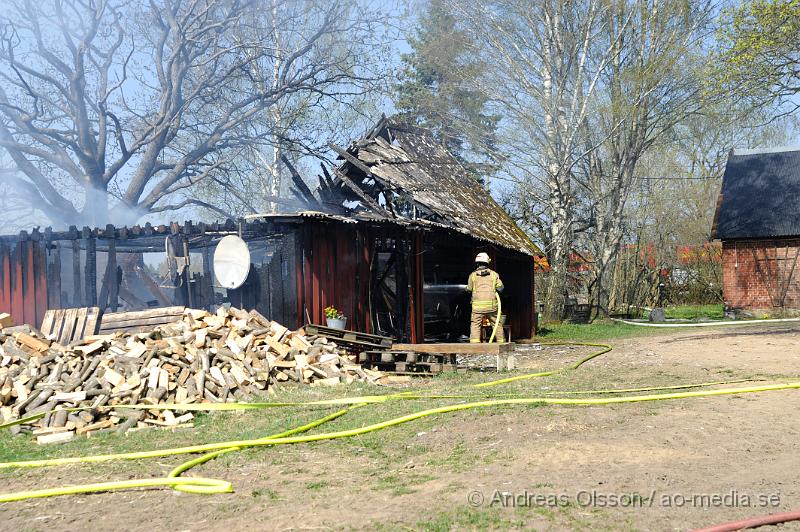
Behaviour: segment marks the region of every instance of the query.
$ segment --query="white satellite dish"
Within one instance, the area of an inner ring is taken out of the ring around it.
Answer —
[[[214,272],[216,279],[220,286],[229,289],[234,289],[239,287],[243,284],[247,277],[250,269],[250,253],[247,245],[239,236],[229,235],[221,239],[215,249],[213,261]]]

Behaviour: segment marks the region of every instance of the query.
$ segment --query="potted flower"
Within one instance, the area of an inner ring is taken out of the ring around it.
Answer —
[[[324,310],[328,327],[335,329],[344,330],[345,328],[347,319],[342,312],[333,306],[327,306]]]

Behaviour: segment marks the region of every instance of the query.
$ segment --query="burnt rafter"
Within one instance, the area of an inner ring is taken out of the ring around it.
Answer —
[[[367,176],[375,178],[370,168],[356,157],[352,155],[346,150],[345,150],[333,143],[329,143],[329,147],[332,149],[345,160],[366,174]]]
[[[390,216],[397,217],[396,211],[405,205],[408,217],[415,219],[419,218],[437,222],[448,222],[448,217],[431,209],[415,200],[410,190],[397,186],[373,173],[369,165],[335,144],[331,143],[328,145],[345,160],[345,164],[337,172],[337,183],[343,184],[342,176],[346,177],[346,164],[348,163],[361,171],[366,178],[371,179],[373,183],[365,187],[362,179],[357,185],[360,192],[364,192],[372,198],[376,198],[382,193],[386,201]],[[359,150],[358,155],[369,153],[365,150]],[[356,184],[355,179],[351,179],[352,183]],[[398,200],[393,200],[396,194]],[[376,162],[372,158],[369,162]],[[385,213],[386,209],[380,209]]]
[[[344,185],[348,187],[365,205],[377,213],[391,218],[393,216],[381,206],[348,177],[338,169],[334,168],[334,172]]]
[[[311,208],[321,210],[321,205],[311,190],[302,178],[299,173],[289,159],[282,153],[281,160],[289,171],[295,186],[292,190],[296,197],[302,201]]]
[[[486,189],[425,129],[400,123],[384,116],[364,138],[355,141],[346,149],[331,143],[330,147],[339,157],[341,162],[335,173],[333,188],[358,198],[364,206],[373,210],[375,214],[440,225],[494,244],[533,256],[541,251],[494,200]],[[321,180],[320,196],[324,184]]]

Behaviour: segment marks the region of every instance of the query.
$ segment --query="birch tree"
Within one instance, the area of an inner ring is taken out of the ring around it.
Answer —
[[[521,206],[522,221],[532,229],[543,244],[551,267],[546,288],[546,306],[550,316],[559,317],[564,304],[568,260],[576,229],[575,166],[604,139],[585,140],[583,127],[591,112],[602,74],[618,52],[618,41],[627,29],[628,21],[609,27],[608,2],[601,0],[538,0],[534,2],[519,0],[498,0],[477,5],[453,4],[472,30],[477,52],[491,57],[489,74],[477,82],[504,119],[500,124],[499,143],[503,152],[500,157],[507,162],[507,177],[515,185],[517,206]],[[598,38],[609,34],[617,38],[602,39],[603,46],[596,46]]]
[[[790,113],[799,109],[794,96],[800,93],[800,0],[746,0],[727,12],[719,33],[719,59],[712,83],[721,83],[727,89],[761,105],[768,105],[776,101],[786,103]]]
[[[586,119],[584,136],[589,145],[597,148],[588,151],[576,174],[590,214],[588,240],[593,258],[593,277],[590,288],[597,311],[602,314],[608,313],[610,274],[626,233],[626,208],[638,175],[638,164],[653,144],[677,125],[701,111],[705,104],[702,74],[706,56],[702,55],[704,42],[711,32],[712,8],[710,2],[686,2],[682,0],[622,0],[609,3],[610,8],[603,13],[605,33],[597,36],[601,47],[612,46],[612,59],[602,71],[593,114]]]
[[[226,172],[215,175],[210,186],[191,192],[208,203],[220,206],[231,216],[300,208],[306,205],[291,193],[295,179],[287,179],[292,173],[283,161],[288,160],[304,175],[317,175],[319,162],[331,163],[329,143],[345,145],[371,125],[380,114],[380,95],[386,92],[384,85],[392,71],[389,45],[397,35],[391,23],[396,14],[375,8],[370,1],[347,0],[338,2],[334,23],[337,31],[320,37],[314,47],[324,51],[329,73],[337,69],[343,76],[320,85],[313,90],[289,91],[270,105],[259,118],[244,125],[251,143],[240,150]],[[273,52],[266,55],[252,51],[253,61],[252,67],[262,91],[280,87],[282,70],[287,67],[291,71],[304,68],[311,56],[294,61],[293,65],[286,65],[287,54],[305,45],[305,29],[321,26],[320,18],[328,11],[320,9],[315,1],[290,1],[270,0],[263,4],[268,8],[253,14],[250,27],[238,31],[242,42],[248,42],[248,35],[261,36],[261,46],[268,46]]]

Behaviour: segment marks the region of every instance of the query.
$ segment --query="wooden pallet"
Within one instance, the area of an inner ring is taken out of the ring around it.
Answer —
[[[142,311],[136,311],[112,313],[104,314],[98,331],[102,334],[121,331],[132,332],[139,332],[148,331],[159,325],[163,325],[176,322],[181,320],[185,309],[183,306],[174,306]]]
[[[82,339],[86,336],[97,334],[99,327],[100,311],[98,307],[85,307],[83,308],[53,309],[46,311],[41,328],[41,332],[50,338],[63,345],[67,345],[71,343]]]
[[[450,354],[467,355],[474,354],[487,355],[485,354],[495,355],[508,353],[514,350],[514,343],[434,343],[412,344],[399,344],[392,344],[392,351],[411,351],[419,353],[427,353]]]
[[[392,345],[392,339],[387,337],[353,331],[336,329],[313,324],[309,324],[304,327],[306,334],[320,336],[334,341],[337,345],[354,349],[366,350],[379,348],[390,348]]]
[[[457,368],[456,355],[391,351],[366,351],[359,354],[359,363],[385,371],[400,374],[436,374],[445,371],[458,371],[466,368]]]

